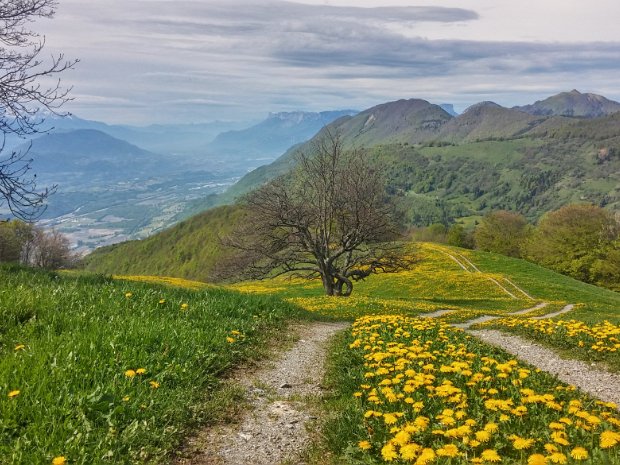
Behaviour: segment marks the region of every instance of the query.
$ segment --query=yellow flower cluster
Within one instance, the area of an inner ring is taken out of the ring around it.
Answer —
[[[230,335],[226,337],[226,341],[230,344],[243,340],[246,336],[242,333],[241,332],[236,330],[232,330],[231,332],[230,330]]]
[[[486,464],[503,462],[530,464],[560,464],[584,460],[591,456],[606,457],[618,453],[620,441],[620,420],[615,404],[588,401],[578,396],[574,388],[510,359],[495,354],[475,339],[441,321],[388,315],[359,318],[353,325],[350,350],[358,353],[364,360],[363,380],[354,395],[363,414],[365,435],[358,444],[359,450],[388,462],[411,463],[418,465],[455,463],[450,460],[457,457],[460,463]]]
[[[616,325],[606,321],[593,325],[589,325],[581,321],[573,320],[552,320],[548,319],[538,320],[511,318],[506,318],[489,323],[495,326],[510,329],[518,329],[519,332],[552,339],[560,339],[563,345],[603,354],[604,353],[620,353],[620,325]]]
[[[147,370],[144,368],[139,368],[135,369],[129,369],[124,372],[125,377],[131,379],[137,376],[143,376],[147,375]],[[160,383],[151,379],[148,384],[154,389],[160,388]],[[125,402],[129,400],[129,395],[122,398]]]
[[[193,290],[202,290],[215,287],[209,284],[197,281],[188,280],[180,278],[155,276],[125,275],[116,275],[112,278],[119,280],[133,281],[154,284],[159,284]]]

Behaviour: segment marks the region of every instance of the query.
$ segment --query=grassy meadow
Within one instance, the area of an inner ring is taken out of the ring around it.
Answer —
[[[238,393],[218,389],[225,370],[261,353],[266,341],[291,319],[314,318],[353,321],[353,327],[338,337],[331,348],[328,379],[333,392],[326,404],[329,418],[324,431],[326,451],[316,463],[351,464],[406,463],[452,465],[468,463],[540,464],[575,463],[620,465],[620,420],[612,405],[602,404],[447,325],[488,314],[502,317],[488,324],[533,338],[581,358],[603,360],[611,367],[620,368],[620,294],[579,282],[522,260],[434,244],[416,244],[408,251],[417,259],[414,268],[403,273],[374,275],[356,285],[350,299],[323,296],[320,282],[283,278],[234,284],[225,288],[178,278],[121,275],[113,278],[79,273],[47,273],[6,266],[0,268],[0,464],[45,464],[63,456],[70,464],[164,463],[195,426],[215,421],[241,400]],[[546,314],[574,303],[574,310],[553,320],[536,321],[508,314],[544,303],[548,306],[532,314]],[[449,311],[436,320],[416,318],[441,310]]]
[[[240,401],[233,394],[218,390],[221,375],[229,368],[260,353],[266,339],[292,318],[298,318],[301,313],[296,307],[269,296],[250,296],[211,287],[195,291],[195,283],[174,280],[155,284],[93,276],[70,276],[2,266],[0,272],[0,463],[24,465],[62,463],[61,457],[71,464],[163,463],[192,427],[220,418],[232,404]]]

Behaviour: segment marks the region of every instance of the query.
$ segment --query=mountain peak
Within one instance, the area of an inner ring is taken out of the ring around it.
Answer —
[[[533,104],[514,108],[524,112],[539,116],[560,116],[573,117],[594,118],[609,115],[620,111],[620,103],[608,99],[600,95],[589,93],[583,93],[575,89],[568,92],[563,92],[552,96],[542,100],[537,101]]]

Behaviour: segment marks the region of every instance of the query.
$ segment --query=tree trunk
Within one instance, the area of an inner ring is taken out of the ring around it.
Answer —
[[[334,287],[334,282],[333,277],[323,274],[322,277],[322,281],[325,293],[325,295],[333,296],[335,291]]]

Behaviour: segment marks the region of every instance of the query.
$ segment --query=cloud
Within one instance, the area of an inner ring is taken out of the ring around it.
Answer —
[[[255,118],[273,110],[362,108],[388,100],[413,96],[466,105],[482,99],[499,99],[502,104],[516,104],[575,87],[585,90],[614,89],[612,76],[620,73],[620,42],[578,43],[477,40],[460,40],[454,37],[427,39],[422,32],[430,27],[474,27],[481,19],[473,9],[420,6],[368,8],[305,4],[273,0],[254,1],[150,0],[62,0],[56,19],[45,24],[49,47],[82,59],[77,69],[65,78],[80,98],[71,103],[71,111],[85,116],[113,121],[148,122],[173,118],[197,120]],[[97,109],[97,97],[103,105]]]

